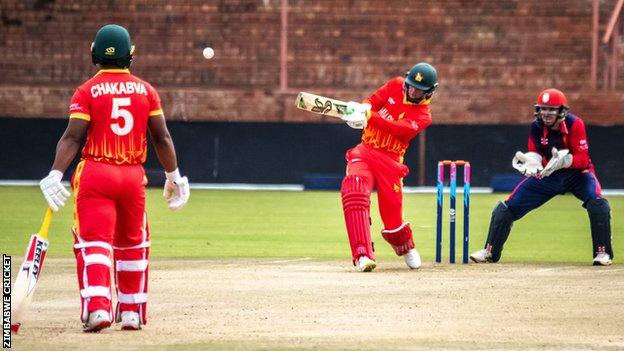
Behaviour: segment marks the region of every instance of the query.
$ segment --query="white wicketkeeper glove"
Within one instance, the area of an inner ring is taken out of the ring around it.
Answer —
[[[51,170],[48,176],[42,179],[39,184],[42,192],[50,208],[56,213],[60,208],[60,207],[64,206],[65,202],[70,196],[70,192],[63,186],[61,182],[63,175],[63,173],[57,170]]]
[[[569,154],[569,150],[567,149],[558,150],[553,147],[552,152],[552,157],[544,168],[540,173],[540,177],[545,177],[549,176],[554,172],[560,169],[564,168],[568,168],[572,163],[573,158],[572,154]]]
[[[165,172],[166,178],[163,194],[167,202],[170,209],[174,211],[183,207],[187,202],[190,196],[190,190],[187,176],[181,177],[179,170],[177,169],[172,172]]]
[[[371,106],[370,104],[363,104],[352,101],[348,101],[345,114],[342,118],[351,128],[358,129],[362,129],[366,127],[367,123],[367,115],[370,110]]]
[[[521,173],[526,176],[538,176],[539,172],[543,170],[542,161],[541,155],[535,152],[530,152],[524,153],[517,151],[512,161],[512,166]]]

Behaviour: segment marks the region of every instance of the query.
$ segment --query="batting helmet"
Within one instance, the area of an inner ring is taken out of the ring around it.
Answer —
[[[128,32],[124,27],[114,24],[108,24],[99,29],[91,46],[92,58],[93,65],[104,63],[115,64],[121,68],[126,68],[130,66],[134,49]]]
[[[438,86],[437,75],[436,69],[432,65],[422,62],[413,66],[406,74],[405,83],[404,82],[406,91],[409,85],[410,86],[425,92],[423,100],[431,98]]]
[[[558,118],[564,118],[569,110],[567,99],[563,93],[559,90],[552,88],[541,91],[538,96],[536,104],[534,105],[535,109],[535,117],[540,117],[540,112],[543,107],[559,108],[557,115]]]

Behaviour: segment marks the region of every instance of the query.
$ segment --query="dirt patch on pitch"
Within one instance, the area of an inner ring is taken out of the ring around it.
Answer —
[[[346,262],[303,259],[270,260],[266,259],[158,260],[151,262],[149,323],[141,332],[120,332],[116,326],[99,334],[82,334],[78,320],[79,304],[73,261],[54,259],[48,261],[28,318],[20,334],[13,338],[14,349],[83,349],[87,350],[154,349],[232,349],[241,350],[264,349],[538,349],[624,349],[624,268],[620,265],[609,267],[499,264],[495,265],[426,265],[418,271],[408,271],[398,258],[391,262],[383,261],[374,273],[358,273]]]

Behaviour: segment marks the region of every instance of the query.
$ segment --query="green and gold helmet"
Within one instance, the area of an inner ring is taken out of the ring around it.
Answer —
[[[434,93],[438,86],[437,75],[436,69],[432,65],[422,62],[415,65],[407,72],[405,80],[405,90],[409,85],[421,91],[425,92],[423,99],[430,99]]]
[[[115,64],[121,68],[126,68],[130,66],[134,50],[129,33],[124,27],[114,24],[108,24],[99,29],[91,46],[93,64]]]

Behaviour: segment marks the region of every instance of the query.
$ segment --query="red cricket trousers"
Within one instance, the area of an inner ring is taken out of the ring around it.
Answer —
[[[74,250],[77,262],[77,270],[82,306],[81,320],[86,321],[90,312],[97,310],[107,310],[112,314],[110,269],[114,269],[117,292],[117,321],[121,311],[138,311],[145,325],[145,310],[147,299],[147,284],[149,245],[149,232],[145,210],[145,186],[147,182],[143,166],[139,164],[131,165],[115,165],[85,159],[78,164],[72,180],[75,199],[75,207],[73,232],[75,241]]]
[[[400,227],[403,223],[402,205],[403,201],[402,188],[403,188],[402,179],[409,174],[409,168],[401,162],[398,155],[392,154],[382,150],[376,149],[364,144],[360,144],[346,152],[347,167],[347,176],[352,175],[365,178],[369,193],[376,187],[378,198],[378,205],[381,218],[384,224],[384,228],[388,230],[392,230]]]

